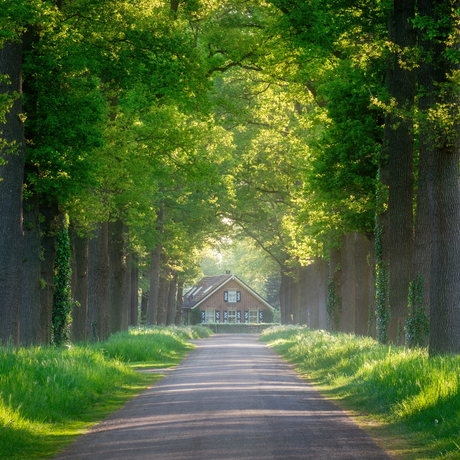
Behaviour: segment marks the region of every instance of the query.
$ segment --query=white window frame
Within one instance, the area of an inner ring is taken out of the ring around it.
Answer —
[[[237,310],[229,310],[227,311],[228,319],[228,323],[235,323],[236,325],[237,319]]]
[[[205,312],[205,323],[215,323],[215,310],[213,309],[206,309]]]
[[[259,311],[257,310],[249,310],[249,315],[248,319],[249,323],[258,323],[259,321]],[[253,320],[254,318],[255,316],[255,321]]]
[[[228,303],[237,303],[237,292],[236,290],[234,291],[228,291]]]

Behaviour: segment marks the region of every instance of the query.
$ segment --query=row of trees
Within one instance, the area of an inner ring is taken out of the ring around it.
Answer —
[[[279,269],[281,315],[283,322],[302,321],[300,309],[288,307],[287,292],[297,299],[302,266],[327,263],[329,306],[352,280],[339,278],[350,234],[363,245],[371,270],[362,285],[376,317],[378,339],[403,343],[410,285],[419,285],[420,310],[430,310],[430,351],[434,353],[458,350],[458,207],[458,40],[456,7],[447,2],[403,0],[376,3],[365,1],[230,0],[141,3],[129,0],[105,2],[75,1],[14,2],[2,10],[1,96],[3,163],[0,167],[0,336],[3,341],[38,343],[51,340],[56,238],[69,221],[74,250],[74,299],[81,304],[73,312],[88,309],[78,329],[101,338],[134,322],[135,313],[127,314],[128,271],[139,266],[149,280],[149,300],[144,312],[150,323],[169,321],[158,309],[169,285],[171,293],[195,276],[199,250],[229,232],[233,238],[250,238]],[[78,286],[79,273],[85,273],[88,246],[88,288]],[[22,328],[29,318],[40,327],[40,335]]]
[[[215,217],[215,195],[221,185],[216,166],[226,147],[216,151],[216,140],[225,140],[225,135],[212,123],[207,96],[212,63],[204,63],[204,53],[196,47],[193,30],[188,24],[194,8],[178,10],[178,4],[140,4],[131,1],[105,2],[28,2],[13,2],[2,9],[2,48],[0,73],[5,77],[2,81],[3,147],[0,189],[1,236],[0,241],[0,335],[2,342],[29,344],[47,343],[56,340],[53,310],[64,309],[64,316],[73,302],[73,339],[78,340],[94,337],[104,339],[111,333],[137,323],[136,268],[150,273],[150,304],[147,320],[152,323],[174,323],[174,308],[164,312],[170,290],[173,294],[196,269],[194,253],[221,224]],[[61,301],[57,290],[60,259],[55,255],[69,250],[57,240],[62,231],[70,233],[73,269],[71,296]]]

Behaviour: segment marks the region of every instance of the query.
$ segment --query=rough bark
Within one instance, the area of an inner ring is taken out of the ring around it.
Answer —
[[[14,346],[19,346],[19,331],[22,271],[23,244],[22,235],[22,204],[24,165],[24,129],[21,115],[23,111],[22,106],[22,42],[5,42],[0,50],[0,74],[9,76],[10,85],[0,81],[0,94],[18,95],[6,116],[6,122],[0,125],[0,138],[9,143],[15,143],[16,150],[6,147],[1,152],[1,158],[7,162],[0,166],[0,294],[0,343],[11,342]]]
[[[369,290],[370,284],[369,280],[371,276],[371,267],[369,262],[371,247],[369,239],[365,236],[355,232],[354,235],[354,272],[355,280],[354,284],[355,296],[355,324],[354,333],[363,336],[367,335],[369,311],[369,296],[370,298]]]
[[[160,275],[159,288],[158,299],[157,324],[162,325],[166,324],[167,316],[167,307],[168,297],[170,285],[169,270],[163,270],[161,277]]]
[[[131,280],[130,303],[130,325],[134,326],[138,326],[138,319],[139,297],[139,271],[137,263],[137,258],[134,256],[132,256],[131,261]]]
[[[41,251],[41,246],[39,216],[39,198],[37,193],[29,188],[29,194],[26,200],[24,200],[23,219],[24,224],[23,251],[23,264],[21,292],[20,325],[20,342],[22,346],[40,345],[42,338],[40,326],[40,281],[41,269],[40,265]]]
[[[286,301],[287,279],[287,275],[283,272],[285,271],[281,271],[281,276],[280,274],[281,279],[280,284],[280,308],[281,320],[281,324],[287,324],[287,314],[286,312],[287,308]]]
[[[179,280],[177,286],[176,307],[176,325],[180,325],[181,324],[182,316],[183,294],[184,284],[183,280]]]
[[[149,300],[149,293],[148,291],[146,292],[143,291],[141,297],[141,320],[144,324],[146,322],[146,318]]]
[[[292,280],[291,276],[287,275],[286,276],[286,280],[284,296],[285,308],[285,324],[292,324],[292,319],[291,298],[291,294]]]
[[[54,199],[52,202],[40,201],[40,213],[43,219],[41,226],[41,246],[42,250],[41,273],[41,283],[43,287],[41,291],[40,324],[42,335],[42,343],[51,344],[51,336],[52,312],[54,288],[54,280],[55,270],[54,266],[57,246],[57,235],[59,231],[64,228],[64,214],[61,213],[57,202]]]
[[[130,306],[131,298],[131,277],[130,262],[131,256],[126,250],[128,248],[125,248],[125,262],[126,269],[124,274],[124,278],[123,287],[124,285],[123,294],[123,299],[122,322],[122,330],[124,331],[128,330],[130,324],[131,304]]]
[[[457,354],[460,350],[460,285],[457,278],[460,271],[460,231],[458,223],[460,218],[460,189],[458,169],[459,165],[459,124],[457,119],[450,134],[455,140],[450,139],[436,126],[431,126],[427,123],[421,123],[421,132],[424,145],[420,152],[426,158],[421,158],[422,164],[427,170],[426,185],[431,233],[430,313],[430,326],[429,349],[430,355],[449,352]],[[422,30],[420,37],[420,44],[424,52],[419,74],[425,94],[419,101],[422,114],[439,102],[458,110],[458,89],[454,87],[446,94],[442,95],[439,89],[443,84],[448,82],[449,74],[458,70],[458,66],[445,58],[448,45],[440,41],[431,42]],[[419,0],[418,4],[419,14],[426,17],[439,27],[438,32],[442,38],[451,34],[450,26],[455,30],[458,26],[443,21],[451,17],[450,3],[430,0]],[[459,49],[458,41],[454,46]]]
[[[147,314],[147,323],[154,325],[158,324],[158,311],[160,276],[160,266],[162,247],[161,243],[157,245],[151,254],[151,264],[149,273],[150,281],[150,287],[149,304]]]
[[[329,273],[329,267],[327,261],[321,258],[315,264],[315,268],[318,272],[318,297],[319,295],[318,304],[318,310],[319,328],[324,330],[327,329],[327,315],[326,311],[327,293],[327,285]]]
[[[356,281],[355,268],[355,247],[354,234],[352,233],[342,235],[341,266],[341,287],[342,309],[340,316],[339,325],[338,329],[343,332],[354,333],[356,324],[356,298],[355,285]]]
[[[411,65],[404,65],[408,60],[403,53],[393,55],[393,66],[392,81],[388,83],[388,91],[397,103],[397,110],[406,113],[403,117],[396,113],[389,114],[384,123],[390,127],[388,134],[389,188],[389,200],[388,205],[390,225],[390,265],[389,269],[391,314],[388,326],[388,339],[396,344],[399,335],[401,344],[405,341],[403,332],[407,310],[407,301],[410,281],[412,281],[414,232],[413,223],[413,189],[414,185],[413,170],[413,122],[410,113],[414,105],[416,72]],[[394,0],[394,43],[398,45],[401,50],[414,48],[416,43],[416,35],[412,25],[412,21],[415,15],[415,0]]]
[[[300,313],[300,295],[299,276],[299,272],[297,269],[294,276],[292,279],[291,291],[291,295],[292,315],[294,324],[301,324]]]
[[[147,315],[147,322],[153,325],[158,324],[158,301],[160,277],[160,264],[162,252],[162,246],[160,241],[151,253],[150,282],[150,286],[149,305]],[[158,233],[160,237],[163,232],[163,227],[165,215],[164,207],[160,207],[157,219],[158,229]]]
[[[299,268],[299,286],[300,308],[300,316],[299,320],[300,324],[303,324],[309,326],[310,322],[309,317],[310,316],[309,307],[308,297],[307,274],[308,266],[303,266]]]
[[[92,341],[105,340],[108,338],[110,325],[109,308],[110,303],[109,286],[110,275],[108,249],[108,222],[99,223],[93,233],[94,237],[90,238],[89,245],[88,282],[88,335]]]
[[[71,339],[73,343],[87,340],[88,336],[87,329],[88,307],[88,255],[89,235],[80,236],[73,225],[69,230],[70,239],[71,243],[72,257],[74,261],[73,265],[72,280],[72,297],[75,302],[72,312]]]
[[[319,329],[319,317],[320,295],[319,273],[317,268],[318,260],[316,260],[311,264],[305,267],[304,268],[304,282],[306,294],[306,306],[307,314],[305,320],[309,328],[314,329]]]
[[[434,164],[435,136],[426,122],[422,120],[420,124],[419,143],[419,153],[417,199],[417,207],[415,223],[414,254],[414,279],[419,273],[422,279],[422,306],[429,316],[430,308],[431,261],[431,232],[430,201],[433,197],[434,171]],[[425,31],[418,30],[418,41],[421,54],[418,67],[418,82],[421,93],[418,99],[418,106],[423,118],[429,110],[435,103],[435,70],[433,66],[433,57],[442,53],[442,49],[427,36]],[[434,17],[433,5],[431,0],[418,0],[418,7],[420,16]]]
[[[432,259],[431,282],[431,324],[429,349],[431,355],[448,352],[455,353],[460,352],[460,285],[459,281],[460,265],[460,231],[458,223],[460,222],[460,188],[458,170],[460,157],[458,147],[447,147],[435,149],[434,187],[434,193],[433,208],[431,213],[432,225]]]
[[[337,330],[340,325],[340,319],[342,307],[342,273],[341,264],[342,258],[341,256],[342,248],[333,248],[330,253],[329,262],[329,277],[332,279],[334,292],[332,293],[335,297],[335,302],[333,302],[330,313],[329,327],[333,330]],[[331,302],[329,298],[327,302]]]
[[[125,287],[124,288],[125,274],[127,270],[125,256],[125,248],[123,226],[123,221],[119,217],[117,220],[109,223],[108,251],[109,255],[110,279],[109,283],[110,309],[110,333],[115,333],[121,331],[123,327],[123,314],[124,304],[123,306]]]
[[[177,278],[177,272],[173,271],[168,291],[167,308],[167,318],[166,325],[175,325],[176,321],[176,300]]]

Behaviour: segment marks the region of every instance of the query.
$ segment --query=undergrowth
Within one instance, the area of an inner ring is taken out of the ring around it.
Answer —
[[[61,446],[90,425],[96,418],[107,414],[119,407],[127,400],[157,379],[156,375],[134,372],[127,364],[131,362],[145,361],[169,366],[180,361],[184,354],[194,346],[185,340],[207,336],[208,332],[193,328],[155,328],[133,329],[129,331],[112,335],[107,341],[93,344],[79,344],[69,347],[58,347],[46,346],[15,349],[0,347],[0,456],[1,460],[49,458]]]
[[[444,356],[429,358],[426,350],[419,348],[411,349],[380,344],[373,339],[349,334],[310,330],[306,327],[282,326],[264,331],[260,339],[266,341],[288,360],[297,364],[300,371],[313,378],[318,385],[333,392],[334,397],[347,403],[348,407],[367,414],[393,430],[415,436],[419,448],[416,456],[403,458],[440,458],[447,459],[460,458],[460,405],[459,384],[460,356]]]

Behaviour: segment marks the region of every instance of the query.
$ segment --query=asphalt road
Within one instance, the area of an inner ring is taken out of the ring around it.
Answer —
[[[218,335],[196,342],[198,346],[176,369],[114,414],[82,436],[57,458],[61,460],[112,460],[116,459],[137,460],[205,460],[336,459],[363,459],[382,460],[391,458],[383,451],[336,406],[322,397],[269,348],[257,341],[257,335]]]

